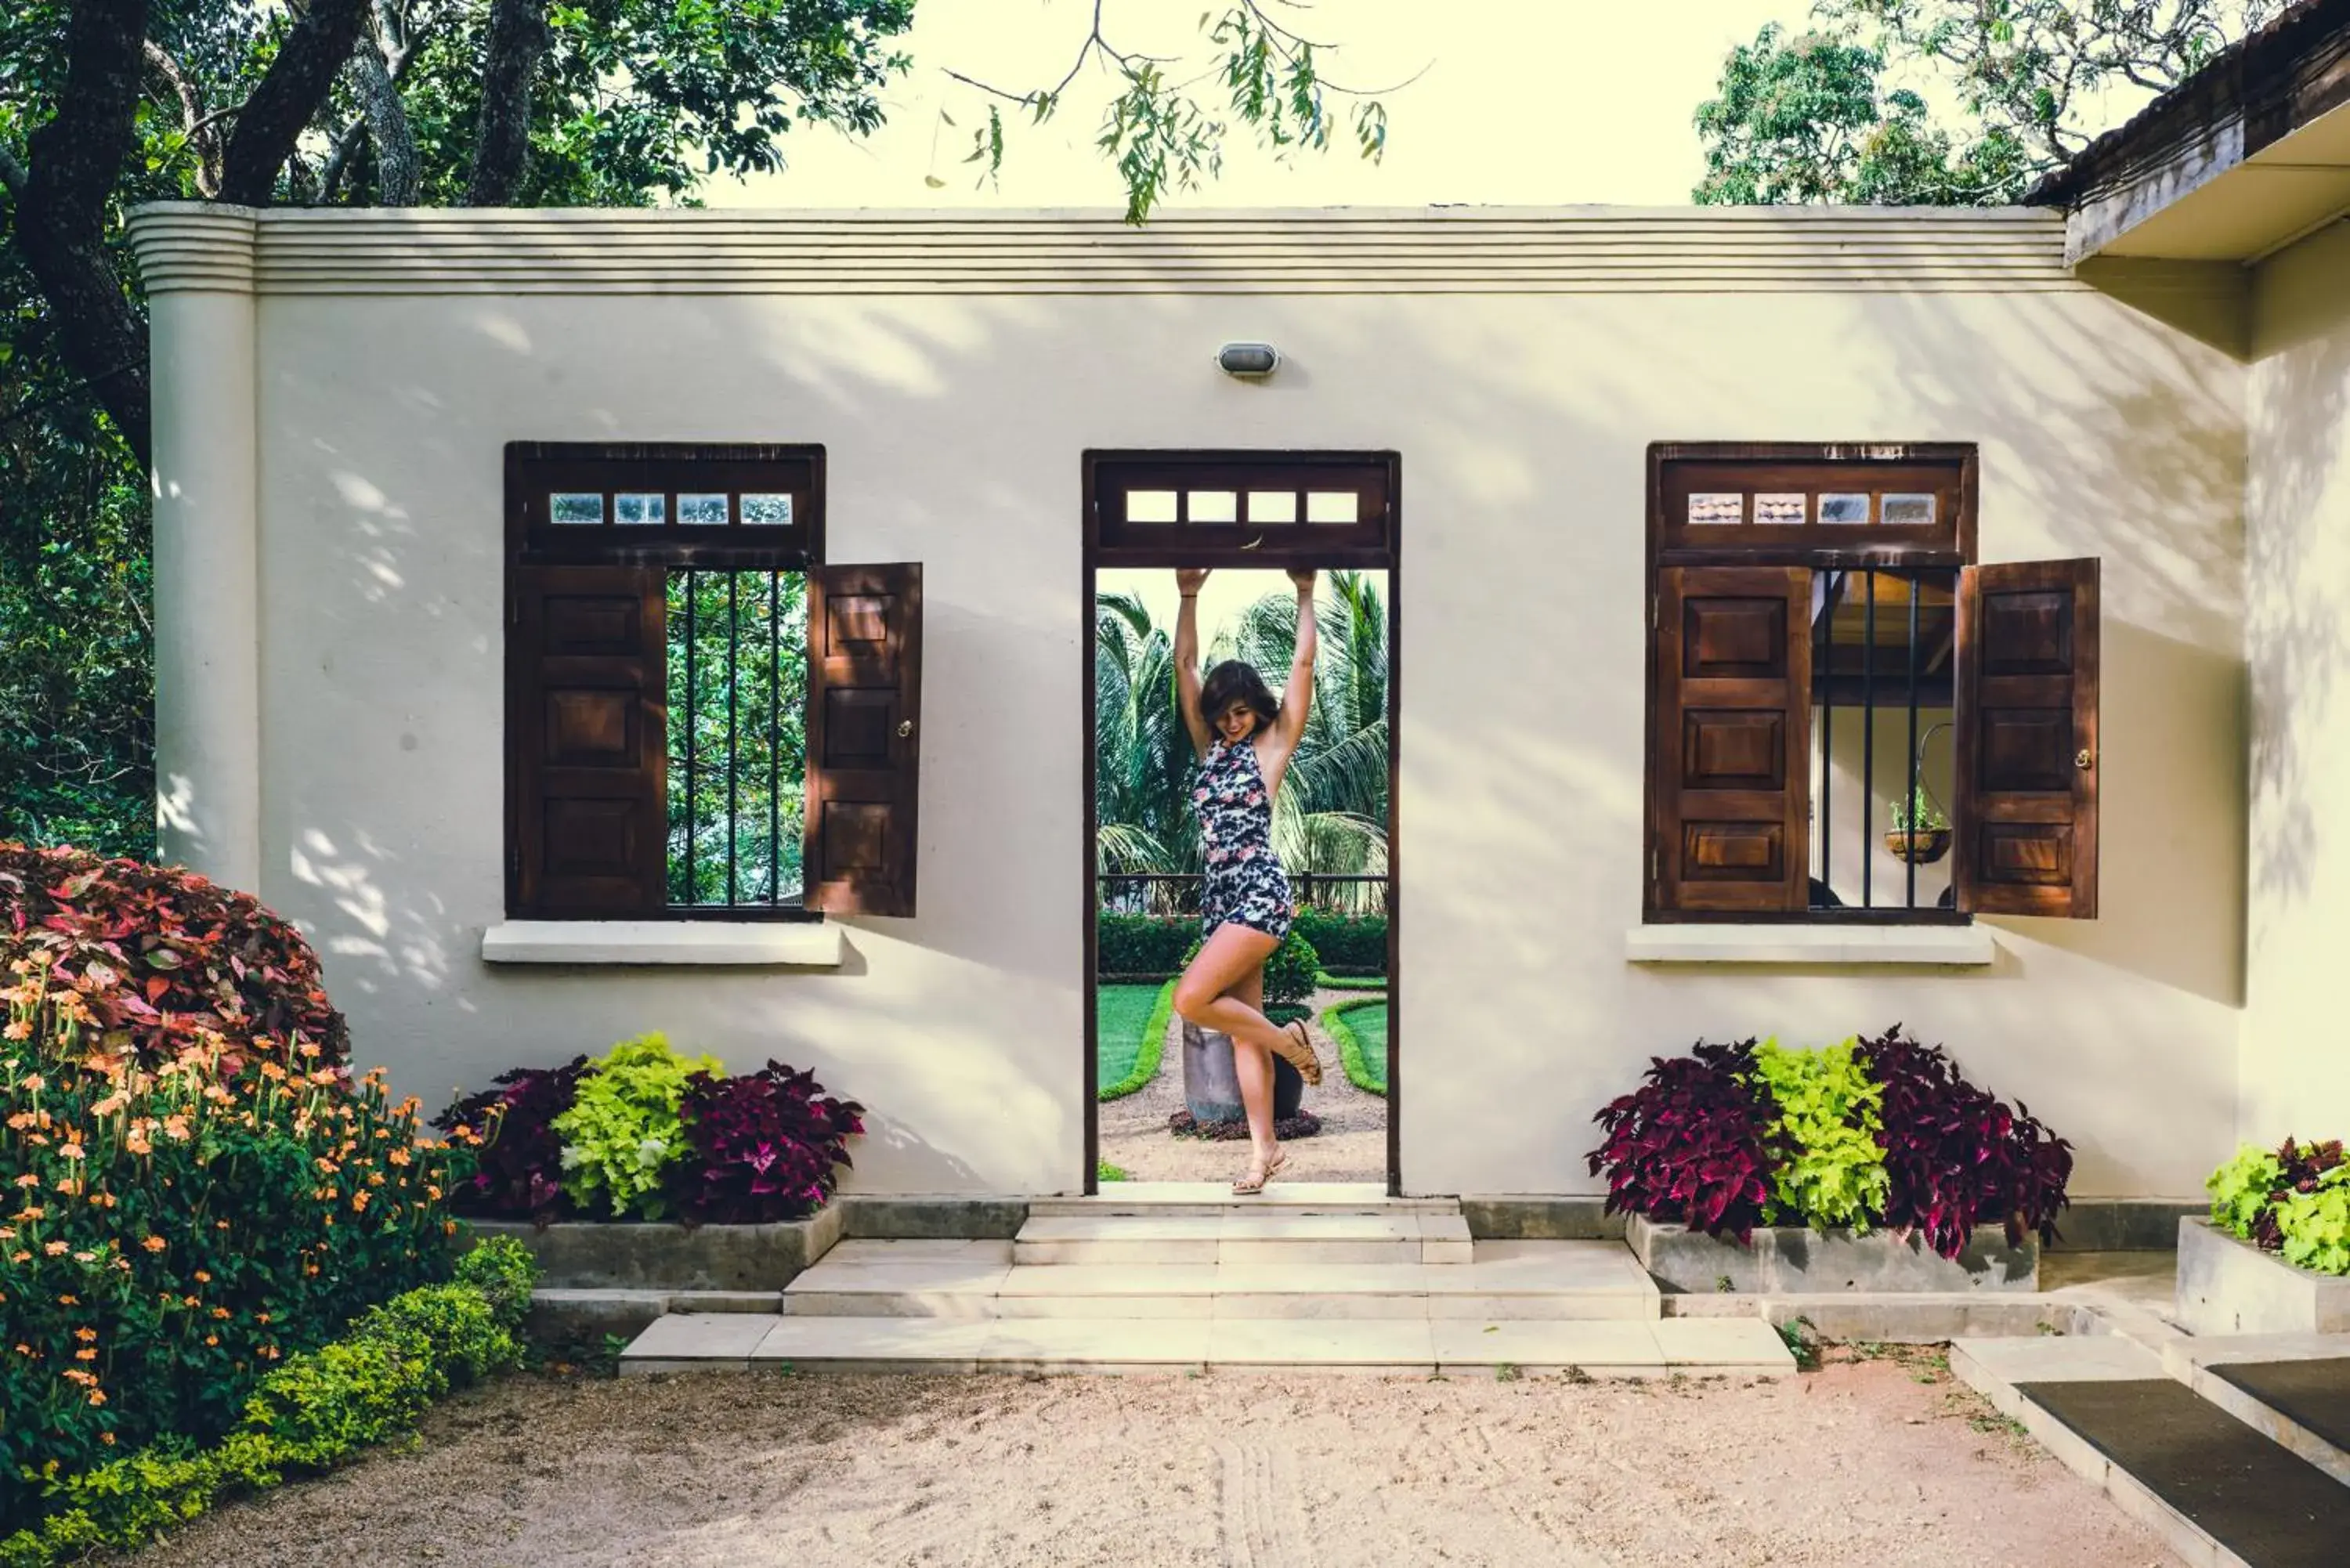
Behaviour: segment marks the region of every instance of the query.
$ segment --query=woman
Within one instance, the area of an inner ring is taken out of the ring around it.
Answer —
[[[1274,1054],[1291,1062],[1308,1085],[1320,1083],[1321,1066],[1301,1023],[1277,1029],[1263,1013],[1264,963],[1286,936],[1294,915],[1290,888],[1270,842],[1274,800],[1306,723],[1317,644],[1312,570],[1288,573],[1297,588],[1297,640],[1283,702],[1277,703],[1256,670],[1236,659],[1220,663],[1201,680],[1195,601],[1210,573],[1203,569],[1177,571],[1180,604],[1174,648],[1180,710],[1201,763],[1192,799],[1200,815],[1204,871],[1201,949],[1177,983],[1173,1004],[1187,1022],[1230,1036],[1253,1147],[1253,1164],[1232,1189],[1235,1194],[1258,1194],[1284,1164],[1273,1127]]]

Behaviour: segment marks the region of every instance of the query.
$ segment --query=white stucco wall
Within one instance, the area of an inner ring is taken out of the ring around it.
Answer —
[[[258,336],[263,896],[314,934],[361,1054],[430,1102],[516,1063],[554,1061],[650,1027],[747,1066],[777,1055],[872,1108],[853,1184],[863,1190],[1073,1190],[1082,1177],[1079,452],[1091,446],[1395,448],[1402,453],[1401,1140],[1409,1191],[1586,1192],[1592,1114],[1654,1054],[1747,1033],[1814,1043],[1901,1020],[2076,1143],[2076,1196],[2192,1193],[2235,1134],[2243,919],[2242,369],[2033,259],[2031,287],[2006,287],[1981,259],[1896,287],[1827,237],[1784,277],[1690,285],[1669,228],[1644,278],[1520,291],[1271,281],[1252,293],[1194,290],[667,293],[659,266],[628,292],[533,294],[491,285],[320,283],[294,251],[261,270]],[[1659,439],[1965,441],[1981,443],[1982,558],[2104,557],[2102,920],[1998,920],[1999,960],[1983,971],[1641,969],[1622,956],[1641,900],[1643,452]],[[817,441],[828,448],[828,558],[924,563],[927,656],[920,919],[856,923],[840,972],[491,970],[477,958],[482,929],[502,917],[501,445],[527,439]],[[1222,378],[1211,356],[1231,338],[1268,338],[1286,358],[1269,386]],[[1921,236],[1915,214],[1846,219],[1898,247]],[[2061,228],[2015,222],[2016,251],[2061,258]],[[1716,243],[1693,213],[1690,254]]]
[[[2350,1127],[2350,1044],[2345,1044],[2343,955],[2350,940],[2350,222],[2303,241],[2261,265],[2252,281],[2253,364],[2249,376],[2249,649],[2252,691],[2248,1017],[2241,1075],[2241,1137],[2270,1145],[2287,1136],[2334,1137]]]

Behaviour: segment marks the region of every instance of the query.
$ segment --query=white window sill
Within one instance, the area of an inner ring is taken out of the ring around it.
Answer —
[[[1882,926],[1772,924],[1752,925],[1679,923],[1637,926],[1627,932],[1627,960],[1633,962],[1668,964],[1918,965],[1980,966],[1992,963],[1997,950],[1990,929],[1978,925]]]
[[[508,920],[486,929],[482,940],[482,957],[488,962],[606,965],[746,965],[837,967],[844,961],[843,928],[829,920],[779,921],[642,920],[582,921]]]

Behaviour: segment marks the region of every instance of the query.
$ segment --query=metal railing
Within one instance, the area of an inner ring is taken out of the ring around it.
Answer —
[[[1189,916],[1199,914],[1202,875],[1194,873],[1101,873],[1097,876],[1097,909],[1106,913]],[[1385,874],[1333,874],[1294,871],[1287,874],[1298,909],[1341,916],[1384,916],[1388,911],[1388,876]]]

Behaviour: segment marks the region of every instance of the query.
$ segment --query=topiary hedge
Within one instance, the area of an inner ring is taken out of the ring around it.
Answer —
[[[1388,926],[1385,916],[1340,916],[1308,909],[1296,915],[1296,929],[1321,956],[1325,970],[1333,975],[1350,976],[1386,975],[1388,965]]]

